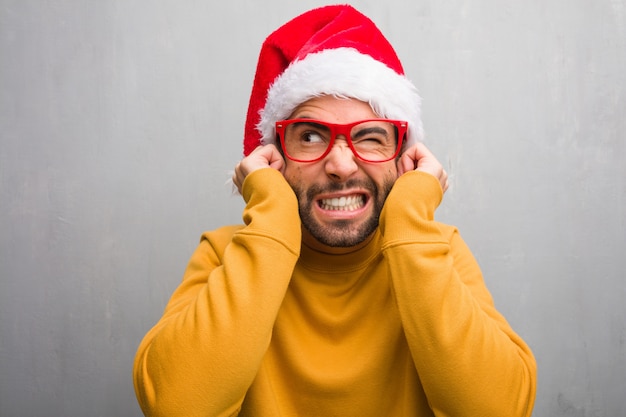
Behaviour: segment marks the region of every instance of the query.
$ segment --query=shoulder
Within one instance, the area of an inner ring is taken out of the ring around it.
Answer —
[[[448,224],[435,221],[435,223],[441,232],[448,242],[453,241],[454,237],[459,235],[459,232],[457,227],[453,225]]]
[[[213,230],[203,232],[200,240],[206,240],[218,244],[218,246],[223,246],[229,242],[234,234],[245,226],[242,224],[235,225],[225,225]]]
[[[226,225],[210,231],[206,231],[201,235],[200,242],[200,246],[205,246],[212,249],[212,251],[216,253],[221,258],[225,248],[231,241],[235,233],[243,228],[243,225]]]

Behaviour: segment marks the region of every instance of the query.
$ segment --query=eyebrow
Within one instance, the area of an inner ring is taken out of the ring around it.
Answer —
[[[389,132],[385,129],[381,127],[375,126],[373,127],[369,127],[363,128],[359,130],[353,135],[352,134],[353,139],[361,137],[367,135],[371,133],[379,133],[384,135],[387,136]]]
[[[323,123],[318,123],[310,121],[297,121],[299,122],[294,122],[293,125],[298,126],[308,126],[329,131],[330,129],[328,126]]]

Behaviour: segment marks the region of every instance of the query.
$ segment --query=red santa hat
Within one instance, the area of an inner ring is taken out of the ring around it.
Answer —
[[[349,5],[332,5],[311,10],[293,19],[272,33],[262,45],[250,99],[244,135],[244,154],[248,156],[258,145],[276,142],[275,122],[288,118],[297,106],[314,97],[324,95],[352,98],[369,103],[375,113],[380,117],[408,121],[407,146],[422,139],[423,133],[420,112],[420,98],[414,85],[405,77],[402,65],[391,45],[371,20]]]

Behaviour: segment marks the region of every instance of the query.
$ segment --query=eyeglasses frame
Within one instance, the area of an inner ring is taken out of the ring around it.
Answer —
[[[275,124],[276,133],[279,137],[284,155],[289,159],[295,162],[308,163],[318,162],[324,158],[329,154],[333,147],[337,136],[343,134],[349,147],[357,159],[369,163],[380,163],[387,162],[396,158],[400,152],[402,147],[402,143],[408,131],[408,122],[399,120],[379,118],[366,119],[344,124],[331,123],[315,119],[302,118],[277,121]],[[367,122],[387,122],[393,124],[397,131],[397,141],[396,150],[392,156],[383,160],[369,160],[359,155],[354,146],[350,132],[353,127],[359,124]],[[311,160],[304,160],[292,157],[288,153],[285,141],[285,133],[287,126],[296,123],[308,123],[321,125],[330,129],[330,139],[327,149],[322,155],[315,159]]]

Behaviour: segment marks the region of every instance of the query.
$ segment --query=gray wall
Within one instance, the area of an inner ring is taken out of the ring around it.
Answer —
[[[240,221],[242,203],[225,182],[240,156],[244,116],[260,42],[283,21],[322,1],[98,1],[0,0],[0,416],[139,416],[132,387],[131,366],[137,343],[159,316],[203,230]],[[498,307],[534,349],[540,370],[535,416],[623,416],[626,412],[626,283],[626,168],[626,0],[435,1],[431,0],[360,1],[353,3],[376,20],[398,50],[409,76],[422,90],[427,141],[451,173],[452,185],[438,213],[439,219],[458,225],[482,266]]]

